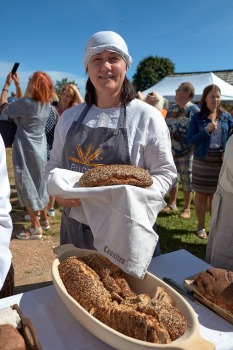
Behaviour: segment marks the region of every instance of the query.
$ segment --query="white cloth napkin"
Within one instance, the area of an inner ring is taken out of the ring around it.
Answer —
[[[79,179],[84,174],[67,170],[56,168],[50,174],[47,185],[48,193],[54,196],[59,196],[63,198],[81,198],[81,205],[70,209],[70,217],[82,223],[90,225],[94,238],[94,246],[98,251],[127,273],[142,279],[146,272],[153,255],[154,250],[158,240],[158,236],[152,228],[156,220],[158,214],[164,207],[166,203],[156,189],[154,184],[147,188],[143,188],[127,185],[123,185],[92,187],[87,188],[79,187]]]

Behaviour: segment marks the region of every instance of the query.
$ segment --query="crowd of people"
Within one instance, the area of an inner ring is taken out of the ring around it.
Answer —
[[[89,226],[70,217],[70,209],[81,204],[80,198],[65,198],[48,193],[47,183],[54,169],[58,168],[83,173],[96,165],[113,164],[131,164],[148,170],[156,187],[156,197],[167,214],[177,212],[177,198],[179,181],[182,186],[184,206],[179,216],[183,219],[191,219],[190,203],[194,199],[197,222],[197,236],[202,239],[207,239],[207,231],[205,217],[208,210],[212,212],[210,230],[207,246],[206,260],[214,266],[233,269],[233,258],[229,247],[232,240],[231,225],[231,214],[233,194],[232,187],[233,165],[232,158],[232,142],[233,116],[221,107],[221,92],[218,86],[212,84],[205,88],[198,105],[192,102],[195,92],[194,86],[188,82],[181,83],[176,90],[175,102],[169,106],[168,101],[156,91],[151,92],[144,96],[141,92],[137,93],[125,74],[132,62],[127,45],[122,37],[113,31],[96,32],[87,42],[84,54],[84,66],[87,73],[86,92],[84,100],[75,84],[65,84],[58,99],[52,80],[48,74],[42,71],[35,71],[29,79],[25,93],[23,95],[18,74],[8,73],[1,95],[1,112],[17,125],[12,156],[16,188],[21,205],[28,211],[25,220],[30,220],[30,227],[15,235],[19,240],[42,239],[43,231],[50,229],[50,216],[55,215],[54,206],[55,200],[62,209],[60,244],[71,243],[80,248],[95,249],[93,234]],[[9,183],[6,168],[6,156],[2,140],[0,136],[0,150],[1,198],[4,208],[0,207],[0,250],[4,250],[4,254],[0,256],[0,291],[12,268],[9,244],[12,231]],[[8,89],[13,82],[16,89],[14,100],[8,101]],[[154,256],[160,254],[159,241],[155,247]],[[93,152],[94,157],[87,157],[88,150]],[[72,156],[77,153],[77,149],[81,150],[78,157]],[[168,195],[168,204],[163,200]]]
[[[177,181],[173,186],[168,194],[168,204],[163,210],[163,212],[169,214],[178,212],[177,202],[178,186],[180,181],[182,186],[184,205],[183,209],[179,216],[183,219],[190,219],[191,215],[190,207],[192,200],[195,202],[195,210],[197,221],[197,228],[196,232],[199,238],[207,239],[206,222],[206,212],[212,212],[212,200],[217,188],[220,171],[222,167],[226,144],[233,131],[233,107],[227,112],[221,105],[221,93],[220,88],[216,85],[212,84],[206,87],[198,104],[195,104],[191,102],[195,94],[194,86],[188,82],[183,82],[177,88],[175,98],[175,103],[171,104],[166,113],[166,122],[170,132],[172,147],[172,152],[178,175]],[[158,107],[159,94],[155,91],[149,93],[146,97],[140,92],[138,92],[138,98],[152,105],[162,111],[161,103]],[[214,230],[212,222],[210,232]]]

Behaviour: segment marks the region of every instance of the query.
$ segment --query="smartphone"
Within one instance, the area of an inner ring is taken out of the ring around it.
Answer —
[[[15,63],[12,69],[11,73],[14,75],[16,72],[20,64],[21,63],[16,62],[18,63]]]

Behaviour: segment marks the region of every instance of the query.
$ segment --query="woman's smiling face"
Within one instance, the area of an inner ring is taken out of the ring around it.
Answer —
[[[98,97],[98,93],[116,93],[121,91],[122,85],[125,78],[126,72],[126,64],[122,56],[115,52],[109,51],[103,51],[103,52],[93,55],[89,60],[87,67],[88,73],[91,81],[95,88]]]

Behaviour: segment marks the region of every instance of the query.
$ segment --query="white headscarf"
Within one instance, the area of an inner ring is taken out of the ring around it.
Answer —
[[[128,48],[123,38],[118,34],[114,32],[110,31],[100,31],[102,32],[98,32],[91,36],[86,45],[84,59],[84,65],[86,69],[87,67],[88,62],[91,57],[92,56],[96,54],[106,50],[115,52],[122,56],[122,57],[126,63],[127,69],[131,66],[132,62],[132,57],[129,55]]]

